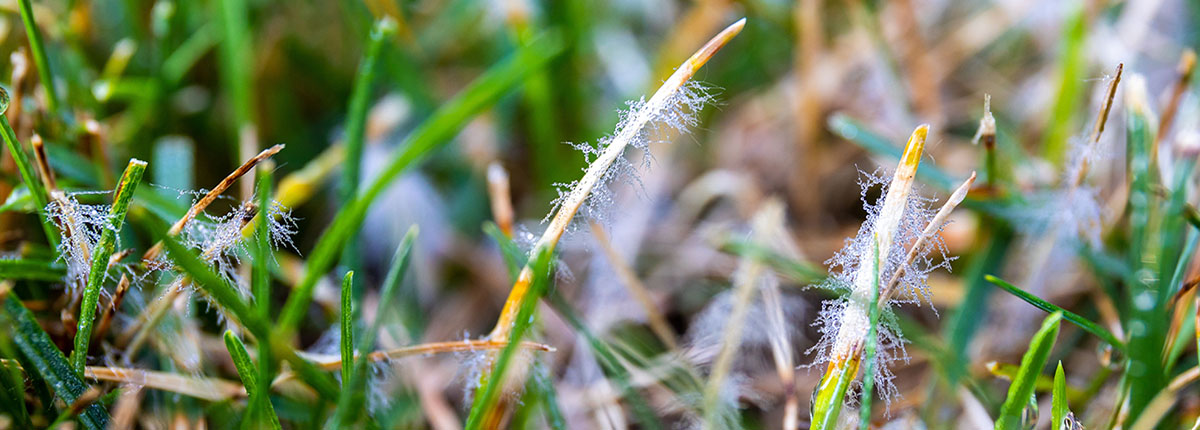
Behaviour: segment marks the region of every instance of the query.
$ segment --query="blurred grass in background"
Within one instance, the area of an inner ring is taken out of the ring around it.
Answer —
[[[916,124],[931,124],[916,191],[939,202],[975,171],[980,178],[939,235],[954,270],[929,274],[930,296],[878,317],[907,338],[906,359],[885,363],[896,378],[876,383],[900,395],[866,408],[875,428],[1061,428],[1050,416],[1076,418],[1088,428],[1191,428],[1197,421],[1197,231],[1195,158],[1200,148],[1200,104],[1192,78],[1200,6],[1193,2],[696,0],[155,1],[0,1],[0,81],[11,99],[1,125],[7,147],[0,159],[0,322],[0,429],[58,425],[168,427],[548,428],[808,427],[809,405],[824,370],[796,366],[814,363],[824,289],[826,262],[868,218],[862,200],[875,202],[883,187],[859,188],[865,171],[891,170]],[[692,132],[649,135],[652,160],[643,166],[635,148],[606,205],[574,225],[554,254],[531,251],[560,185],[579,178],[590,160],[566,142],[599,142],[611,133],[627,103],[648,96],[706,40],[743,16],[746,27],[694,76],[716,100],[698,112]],[[535,300],[522,303],[513,339],[485,339],[522,267],[530,269]],[[836,426],[856,427],[862,390],[855,381]],[[113,189],[135,189],[127,215],[105,218]],[[185,228],[168,229],[214,187],[214,201]],[[121,176],[130,159],[148,160],[144,179]],[[253,158],[281,142],[283,151]]]

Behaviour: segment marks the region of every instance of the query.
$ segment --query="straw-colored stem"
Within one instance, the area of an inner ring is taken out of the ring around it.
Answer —
[[[513,231],[514,212],[511,198],[509,174],[500,163],[494,161],[487,167],[487,174],[488,192],[493,218],[500,229],[507,237],[512,237]]]
[[[89,366],[85,370],[85,377],[97,380],[115,382],[176,393],[200,399],[217,402],[239,397],[243,397],[247,394],[241,384],[222,379],[206,377],[194,377],[164,372],[130,368]]]
[[[557,213],[552,218],[545,232],[538,241],[530,255],[536,255],[543,250],[553,251],[564,232],[595,186],[604,178],[609,167],[655,118],[658,111],[670,101],[711,57],[741,31],[746,22],[743,18],[723,30],[681,65],[637,112],[633,112],[619,132],[608,144],[600,155],[589,166],[584,175],[562,202]],[[512,323],[529,289],[533,275],[531,267],[527,264],[520,273],[501,312],[490,338],[499,341],[507,340]]]
[[[913,262],[927,242],[937,234],[953,210],[964,200],[976,178],[976,173],[972,172],[971,176],[951,195],[935,215],[910,248],[909,252],[906,256],[905,263],[899,266],[887,284],[885,284],[879,298],[878,306],[883,306],[891,299],[896,286],[905,272],[909,263]]]
[[[498,350],[506,346],[508,342],[500,342],[489,340],[463,340],[457,341],[435,342],[377,351],[367,354],[368,360],[372,362],[405,358],[413,356],[448,353]],[[314,359],[315,364],[321,369],[330,371],[340,369],[342,364],[341,356],[329,356],[328,359]],[[521,344],[522,349],[552,352],[556,349],[548,345],[524,340]]]
[[[180,234],[189,222],[202,212],[237,180],[253,169],[257,164],[281,151],[285,145],[278,144],[261,152],[248,160],[228,175],[204,196],[189,208],[186,214],[182,217],[169,229],[168,234],[172,236]],[[163,243],[157,243],[142,256],[143,263],[150,263],[157,259],[163,248]]]

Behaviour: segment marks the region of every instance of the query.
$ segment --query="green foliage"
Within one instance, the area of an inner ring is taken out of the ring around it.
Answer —
[[[1033,397],[1037,378],[1046,364],[1057,337],[1061,320],[1064,315],[1060,312],[1054,312],[1044,320],[1041,327],[1031,340],[1029,348],[1023,357],[1018,373],[1010,385],[1006,399],[996,420],[996,430],[1017,430],[1022,428],[1023,417],[1025,409]]]
[[[113,203],[110,209],[107,222],[95,247],[91,251],[92,259],[80,309],[79,326],[75,336],[74,347],[71,355],[73,366],[78,374],[83,374],[91,338],[95,315],[99,301],[100,289],[106,279],[111,257],[116,248],[116,236],[122,227],[134,193],[146,168],[146,162],[134,159],[129,164],[114,191]]]

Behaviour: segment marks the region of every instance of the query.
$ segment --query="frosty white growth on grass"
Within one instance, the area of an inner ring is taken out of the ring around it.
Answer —
[[[614,135],[600,139],[596,144],[584,143],[567,143],[583,153],[588,166],[583,171],[588,174],[581,179],[570,183],[555,183],[560,196],[552,202],[552,211],[547,214],[546,221],[560,208],[572,203],[572,197],[586,186],[591,186],[590,194],[584,199],[581,211],[585,217],[603,224],[612,205],[613,193],[610,186],[620,177],[636,185],[640,185],[636,164],[623,155],[628,146],[641,151],[641,168],[648,168],[653,159],[650,149],[650,144],[662,142],[674,133],[685,133],[698,124],[697,112],[714,99],[707,87],[696,81],[689,81],[665,94],[657,93],[648,101],[643,98],[627,103],[627,108],[619,113],[620,118]],[[593,166],[598,164],[608,166],[598,173],[598,180],[591,179]]]
[[[645,149],[666,130],[684,130],[697,124],[696,112],[712,97],[690,81],[696,71],[744,27],[745,18],[729,26],[715,36],[683,63],[648,100],[633,103],[630,109],[622,114],[614,136],[603,140],[595,147],[585,146],[589,163],[582,178],[562,188],[568,189],[555,200],[553,213],[546,230],[538,240],[534,253],[553,250],[579,210],[587,204],[587,216],[596,216],[611,200],[611,193],[605,188],[617,177],[629,170],[630,163],[624,159],[625,149],[630,146]],[[512,289],[490,338],[499,341],[506,340],[521,303],[525,298],[533,278],[532,267],[525,265]],[[612,167],[619,160],[618,168]]]
[[[82,286],[89,272],[91,263],[91,253],[99,241],[103,229],[108,228],[109,205],[91,205],[79,203],[74,194],[67,194],[59,192],[46,208],[48,218],[57,220],[60,226],[61,241],[58,247],[60,260],[63,260],[67,268],[67,287],[73,291]]]
[[[931,302],[927,281],[930,273],[939,268],[949,269],[950,258],[938,233],[945,224],[946,215],[965,196],[974,176],[955,192],[940,212],[934,209],[932,200],[912,192],[915,173],[922,151],[927,128],[923,125],[914,132],[895,175],[889,180],[878,174],[864,173],[860,183],[863,206],[868,215],[855,237],[847,240],[844,247],[826,262],[831,274],[830,279],[819,286],[838,292],[843,297],[825,301],[815,325],[822,334],[822,339],[805,353],[816,356],[813,365],[828,364],[846,372],[843,364],[850,360],[858,361],[870,329],[870,306],[879,306],[880,325],[877,329],[876,381],[879,395],[887,401],[899,394],[891,381],[895,377],[888,368],[890,362],[907,360],[902,334],[896,325],[892,307],[897,304]],[[877,186],[882,186],[883,192],[873,205],[866,194]],[[880,266],[877,275],[873,261],[877,245]],[[878,303],[871,300],[876,288],[881,289]]]

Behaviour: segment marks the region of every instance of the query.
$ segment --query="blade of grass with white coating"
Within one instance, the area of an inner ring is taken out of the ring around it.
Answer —
[[[24,358],[22,362],[27,372],[31,369],[35,372],[52,387],[56,395],[62,398],[66,404],[72,404],[87,390],[87,386],[74,371],[67,359],[37,322],[33,315],[28,311],[17,297],[10,294],[0,300],[4,300],[4,312],[6,325],[11,328],[9,332]],[[110,415],[99,405],[94,403],[85,409],[79,418],[84,427],[93,430],[101,430],[106,428]]]
[[[563,48],[560,40],[554,34],[546,34],[487,71],[451,100],[444,104],[408,137],[374,181],[354,200],[340,210],[314,247],[307,260],[304,277],[289,296],[277,321],[277,336],[288,338],[294,333],[309,306],[316,283],[333,264],[343,245],[358,231],[372,203],[398,176],[437,148],[448,142],[466,123],[469,119],[494,103],[519,83],[527,73],[544,65],[560,53]]]
[[[1105,342],[1120,350],[1125,350],[1125,344],[1102,326],[1079,315],[1055,305],[1027,292],[1012,284],[992,275],[986,275],[985,280],[1034,306],[1049,313],[1061,313],[1064,319],[1098,337]]]
[[[561,201],[558,210],[550,220],[546,230],[538,240],[530,255],[537,255],[545,248],[553,253],[558,241],[567,229],[575,215],[589,197],[594,187],[600,184],[615,160],[623,156],[624,152],[643,132],[646,127],[655,121],[655,117],[678,93],[704,64],[744,28],[745,22],[744,18],[727,27],[712,38],[679,67],[637,111],[631,112],[622,122],[617,133],[589,165],[584,174]],[[525,265],[513,286],[490,336],[497,340],[505,340],[514,323],[514,319],[523,302],[528,301],[528,291],[532,281],[531,266]]]
[[[1023,411],[1034,394],[1037,377],[1044,367],[1054,345],[1063,315],[1061,312],[1055,312],[1046,318],[1038,332],[1032,338],[1029,348],[1023,357],[1020,368],[1010,387],[1005,401],[995,424],[995,430],[1017,430],[1021,427]]]
[[[881,286],[877,281],[880,266],[875,255],[888,255],[895,239],[894,235],[900,229],[903,216],[923,154],[929,126],[921,125],[914,129],[905,145],[905,149],[881,204],[881,208],[872,228],[874,234],[872,255],[860,256],[859,259],[872,260],[870,264],[860,264],[854,276],[852,286],[839,320],[840,326],[829,352],[828,364],[816,392],[812,410],[813,429],[835,429],[848,385],[856,378],[861,364],[865,333],[863,328],[868,326],[871,312],[883,298],[872,300],[878,293]]]
[[[262,385],[258,379],[258,369],[249,355],[243,342],[231,331],[227,330],[224,334],[224,342],[233,362],[242,381],[249,399],[246,413],[243,418],[241,428],[246,429],[261,428],[263,421],[267,422],[272,429],[280,429],[281,425],[271,403],[267,392],[269,388]]]
[[[83,374],[98,304],[101,286],[105,280],[110,258],[115,250],[117,233],[121,230],[134,193],[144,173],[147,163],[136,159],[131,159],[114,192],[114,200],[108,216],[107,222],[96,245],[92,251],[92,261],[81,303],[78,327],[71,356],[73,367],[79,375]]]

